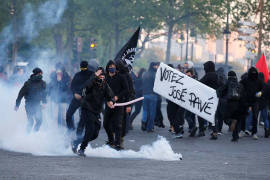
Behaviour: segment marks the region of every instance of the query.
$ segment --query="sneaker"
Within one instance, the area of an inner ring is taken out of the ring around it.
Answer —
[[[245,133],[247,136],[251,136],[252,135],[250,131],[246,130],[245,129]]]
[[[218,133],[211,133],[211,137],[210,140],[217,140],[218,139],[217,134]]]
[[[80,149],[77,153],[79,156],[86,157],[85,152],[84,154],[84,150]]]
[[[245,132],[244,131],[240,131],[239,134],[240,139],[241,138],[245,136]]]
[[[223,135],[223,133],[222,132],[218,132],[217,135]]]
[[[203,131],[200,131],[198,135],[198,137],[202,137],[206,135],[205,134]]]
[[[258,140],[259,139],[257,135],[255,134],[254,133],[252,137],[254,140]]]
[[[152,128],[151,130],[147,130],[147,133],[153,133],[154,131]]]
[[[118,151],[125,150],[123,149],[125,148],[120,145],[115,145],[114,149]]]
[[[183,134],[179,133],[175,134],[171,137],[174,139],[179,139],[183,138]]]
[[[194,137],[197,131],[197,127],[195,127],[190,130],[190,135],[188,136],[193,137]]]

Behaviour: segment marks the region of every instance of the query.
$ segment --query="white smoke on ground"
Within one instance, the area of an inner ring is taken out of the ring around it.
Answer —
[[[71,150],[70,143],[71,139],[66,133],[66,127],[58,127],[56,119],[51,118],[48,106],[43,111],[43,123],[39,132],[35,132],[27,133],[26,128],[27,119],[23,101],[18,112],[13,110],[19,88],[14,88],[6,87],[2,84],[0,84],[1,99],[0,100],[0,112],[1,116],[0,121],[0,148],[6,150],[17,152],[28,153],[39,156],[41,155],[52,156],[74,156]],[[172,161],[179,160],[183,156],[180,154],[174,153],[168,141],[163,137],[158,137],[158,140],[149,145],[142,145],[139,151],[129,150],[117,151],[107,146],[103,146],[95,148],[92,148],[90,143],[86,150],[86,155],[90,157],[120,158],[131,158],[150,159],[166,161]]]

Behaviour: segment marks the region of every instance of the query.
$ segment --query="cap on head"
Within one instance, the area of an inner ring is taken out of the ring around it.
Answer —
[[[86,61],[81,61],[80,66],[81,71],[84,71],[88,69],[88,62]]]
[[[34,75],[36,75],[43,72],[42,71],[40,68],[36,67],[37,68],[34,68],[32,72],[33,72]]]

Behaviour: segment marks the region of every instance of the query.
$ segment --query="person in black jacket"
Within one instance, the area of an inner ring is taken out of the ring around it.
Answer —
[[[243,78],[240,82],[242,85],[244,89],[244,91],[243,95],[246,102],[246,111],[248,111],[252,112],[252,135],[254,139],[258,139],[257,132],[257,126],[258,108],[259,108],[258,103],[258,98],[260,98],[262,94],[263,87],[263,83],[262,81],[258,79],[258,72],[256,68],[255,67],[251,67],[248,71],[248,73],[247,77]],[[245,119],[242,119],[241,122],[241,130],[245,131]]]
[[[45,81],[42,80],[42,70],[39,68],[35,68],[32,75],[30,76],[29,80],[26,81],[23,86],[20,90],[18,96],[16,100],[15,111],[17,111],[20,105],[21,101],[21,100],[24,96],[25,100],[25,108],[28,120],[27,127],[27,132],[30,132],[33,128],[34,120],[35,122],[34,132],[39,130],[42,123],[42,115],[41,104],[41,101],[43,106],[47,103],[46,98],[46,85]]]
[[[143,69],[142,67],[138,73],[138,75],[139,76],[135,77],[135,86],[136,98],[139,98],[143,96],[143,92],[142,85],[143,87],[142,78],[143,74],[145,71],[144,67]],[[133,129],[132,124],[134,120],[141,111],[142,106],[143,102],[144,101],[140,101],[136,103],[135,104],[135,111],[131,114],[130,119],[130,129]]]
[[[69,130],[73,131],[75,128],[73,117],[73,115],[75,112],[80,106],[81,97],[82,93],[82,90],[84,86],[84,83],[94,74],[93,72],[88,70],[88,63],[87,61],[83,61],[80,63],[80,67],[81,71],[75,74],[75,75],[71,83],[71,90],[73,94],[73,98],[68,108],[66,115],[66,123]],[[84,126],[79,124],[78,126]]]
[[[72,94],[70,90],[71,77],[69,75],[66,71],[64,67],[61,63],[57,63],[55,67],[56,69],[55,71],[51,73],[50,78],[51,80],[48,86],[48,90],[49,96],[50,96],[52,101],[56,103],[58,111],[58,118],[57,116],[58,124],[59,126],[64,125],[64,117],[63,112],[64,114],[64,109],[63,104],[69,104],[72,98]]]
[[[205,74],[200,81],[202,83],[216,90],[217,89],[223,85],[221,81],[220,83],[217,73],[215,71],[215,64],[211,61],[207,61],[204,65]],[[199,117],[198,116],[199,126],[199,136],[205,136],[204,129],[204,124],[205,120],[203,118]],[[217,120],[214,126],[210,125],[212,129],[213,132],[211,134],[211,139],[217,139],[217,128],[216,130]]]
[[[129,91],[127,95],[124,100],[126,102],[133,100],[136,98],[134,85],[133,82],[131,75],[131,71],[132,69],[128,68],[132,66],[129,66],[122,61],[116,61],[116,67],[119,73],[120,74],[125,78],[128,84],[128,89]],[[123,144],[123,140],[124,136],[128,133],[129,126],[130,124],[129,119],[131,111],[131,105],[129,105],[124,107],[124,115],[122,121],[122,132],[121,137],[122,135],[121,144]]]
[[[157,98],[157,96],[153,91],[154,84],[156,71],[157,71],[158,67],[157,63],[153,62],[149,64],[149,70],[143,74],[143,93],[144,97],[143,106],[143,110],[142,127],[141,127],[143,131],[152,132],[154,131],[154,122],[156,114]]]
[[[85,133],[83,138],[79,135],[76,140],[72,141],[72,151],[77,154],[81,156],[85,156],[84,152],[89,142],[97,138],[101,127],[101,123],[99,119],[100,117],[99,115],[101,112],[104,102],[107,102],[107,106],[114,109],[114,95],[111,89],[105,80],[105,74],[104,70],[101,66],[92,77],[85,82],[85,87],[82,94],[81,113],[80,121],[84,121]],[[77,152],[77,149],[80,142],[81,144],[79,151]]]
[[[116,107],[113,109],[107,106],[105,108],[104,118],[104,122],[103,125],[108,137],[108,139],[107,144],[113,147],[117,150],[119,150],[123,149],[123,144],[121,144],[122,122],[124,114],[124,107]],[[117,72],[116,71],[116,66],[114,61],[110,60],[107,65],[106,68],[106,81],[107,83],[114,93],[114,101],[118,103],[123,103],[125,99],[125,98],[128,94],[129,93],[128,84],[126,80],[122,75]]]
[[[219,106],[217,110],[217,111],[222,119],[224,119],[225,123],[230,126],[230,130],[233,132],[232,135],[232,141],[238,141],[239,137],[238,132],[239,134],[240,122],[241,118],[245,118],[246,115],[245,108],[243,108],[244,104],[243,89],[242,85],[238,82],[236,74],[234,71],[230,71],[229,73],[228,71],[228,79],[224,85],[217,89],[217,94],[219,98]]]

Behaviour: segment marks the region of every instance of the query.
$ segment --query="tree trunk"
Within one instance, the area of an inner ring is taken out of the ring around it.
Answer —
[[[62,35],[60,33],[56,33],[54,36],[56,50],[56,54],[58,58],[62,60],[63,58],[63,46]]]
[[[165,62],[168,64],[170,61],[170,57],[171,43],[173,28],[174,24],[169,24],[168,35],[167,47],[166,52],[166,57]]]
[[[187,23],[186,32],[187,39],[186,44],[186,54],[185,61],[188,61],[188,51],[189,47],[188,49],[189,43],[189,22]]]
[[[262,47],[262,39],[263,33],[262,35],[263,23],[263,14],[264,4],[264,0],[260,0],[260,16],[259,31],[259,35],[258,50],[258,58],[256,59],[259,59],[262,54],[261,45]]]
[[[119,49],[119,37],[120,31],[119,33],[119,28],[118,24],[115,24],[115,54],[117,54]]]

